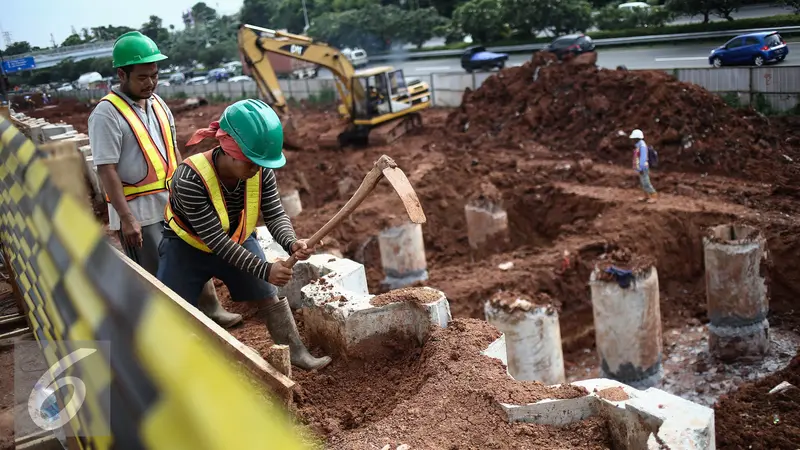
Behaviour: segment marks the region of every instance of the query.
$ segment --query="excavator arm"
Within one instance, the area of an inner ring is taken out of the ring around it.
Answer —
[[[348,116],[352,117],[353,97],[362,98],[365,94],[361,85],[353,82],[355,70],[351,63],[339,50],[324,43],[315,41],[310,37],[244,24],[239,27],[238,41],[243,67],[247,68],[256,82],[265,101],[284,114],[288,114],[288,106],[279,84],[277,76],[266,54],[273,53],[313,63],[328,69],[334,76],[339,97]]]

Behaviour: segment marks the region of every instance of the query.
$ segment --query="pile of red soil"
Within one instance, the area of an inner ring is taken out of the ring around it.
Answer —
[[[771,123],[776,121],[750,110],[737,110],[726,104],[723,99],[694,84],[681,82],[663,71],[633,71],[600,69],[592,64],[580,64],[575,61],[557,62],[549,53],[536,53],[532,60],[522,66],[503,70],[489,78],[477,90],[464,93],[461,107],[448,118],[450,133],[462,142],[477,145],[533,141],[563,152],[586,152],[620,164],[631,164],[633,146],[628,136],[633,129],[643,129],[647,143],[659,150],[659,168],[670,170],[714,172],[727,175],[740,174],[774,182],[775,175],[790,171],[796,173],[800,154],[800,142],[786,140]]]
[[[795,450],[800,442],[800,354],[793,359],[788,367],[761,380],[741,387],[733,393],[722,397],[715,407],[715,422],[717,449],[731,449],[776,450],[780,449]],[[779,393],[771,394],[767,393],[783,381],[790,383],[795,387]]]
[[[484,321],[457,318],[445,329],[436,329],[421,349],[399,344],[386,360],[337,360],[321,372],[297,372],[294,378],[301,388],[296,398],[299,416],[327,439],[328,448],[345,449],[380,448],[387,444],[408,444],[413,448],[611,448],[608,427],[602,420],[594,419],[562,428],[525,424],[508,424],[497,403],[531,403],[547,398],[576,398],[587,394],[585,389],[567,385],[554,389],[535,382],[519,382],[511,379],[500,362],[479,354],[500,334]]]
[[[404,302],[418,304],[427,304],[435,302],[441,298],[441,293],[435,290],[415,287],[394,290],[375,296],[370,300],[370,304],[374,306],[382,306],[394,303]]]

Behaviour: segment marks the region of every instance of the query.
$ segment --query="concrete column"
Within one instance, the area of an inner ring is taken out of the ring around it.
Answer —
[[[721,225],[710,229],[704,240],[705,275],[709,323],[709,350],[712,355],[725,361],[761,359],[769,350],[768,296],[765,273],[767,254],[765,239],[757,229],[742,225]]]
[[[465,211],[467,226],[469,246],[474,250],[490,249],[493,247],[497,247],[508,242],[509,237],[508,232],[508,219],[506,211],[499,206],[488,202],[482,203],[472,203],[465,205]]]
[[[293,218],[297,216],[302,212],[302,208],[300,196],[298,190],[295,189],[281,195],[280,199],[286,213],[288,217]]]
[[[407,286],[419,281],[423,281],[428,279],[427,265],[421,224],[408,223],[403,225],[387,229],[381,232],[378,238],[382,264],[386,277],[382,282],[391,289],[396,289]]]
[[[496,297],[486,302],[485,311],[487,321],[505,335],[505,349],[508,372],[514,379],[524,381],[538,381],[548,385],[565,383],[565,373],[558,315],[553,305],[537,305],[521,296],[511,303],[507,301],[507,294],[502,298]]]
[[[663,377],[662,360],[662,336],[658,276],[655,266],[634,272],[634,279],[627,288],[622,288],[614,278],[597,267],[590,276],[591,297],[593,309],[596,343],[601,365],[601,372],[603,377],[614,379],[638,388],[652,387]]]

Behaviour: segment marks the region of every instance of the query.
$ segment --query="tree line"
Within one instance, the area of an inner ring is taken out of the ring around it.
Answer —
[[[542,33],[557,35],[586,30],[593,27],[603,30],[624,30],[645,27],[660,27],[680,15],[701,16],[706,23],[715,15],[732,21],[732,14],[742,6],[756,2],[741,0],[649,0],[653,7],[645,9],[625,10],[617,8],[622,0],[305,0],[308,24],[303,9],[303,0],[245,0],[241,9],[236,15],[222,15],[203,2],[196,3],[183,18],[185,29],[179,31],[173,26],[165,27],[161,18],[154,15],[138,29],[144,34],[152,38],[169,58],[169,64],[187,66],[201,63],[209,68],[237,58],[236,30],[240,22],[308,35],[338,47],[360,47],[370,52],[384,52],[407,43],[420,47],[434,37],[444,38],[447,43],[460,42],[467,35],[471,35],[475,43],[489,43],[507,40],[518,41],[533,38]],[[77,61],[66,60],[51,70],[44,69],[25,74],[15,82],[35,85],[63,80],[75,80],[83,73],[96,71],[105,76],[113,76],[110,57]],[[76,30],[61,43],[61,47],[111,40],[133,28],[109,25]],[[4,51],[5,57],[41,50],[25,42],[14,42]],[[784,0],[796,13],[800,13],[800,0]]]

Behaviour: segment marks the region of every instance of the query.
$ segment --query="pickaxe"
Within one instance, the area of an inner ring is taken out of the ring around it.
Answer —
[[[418,198],[405,174],[389,156],[383,155],[374,163],[374,166],[365,177],[357,190],[348,202],[318,231],[307,241],[307,247],[313,248],[360,205],[373,190],[382,178],[386,178],[400,197],[407,213],[412,222],[421,224],[427,221]],[[293,255],[282,264],[291,268],[296,264],[297,258]]]

